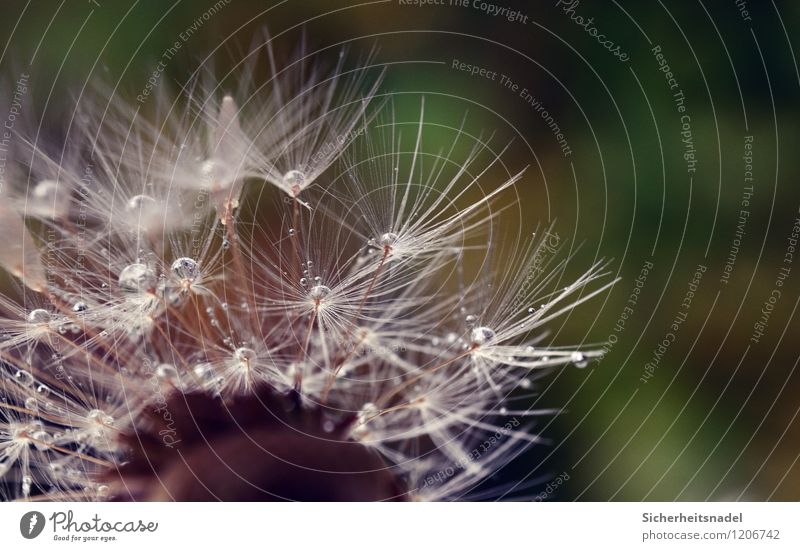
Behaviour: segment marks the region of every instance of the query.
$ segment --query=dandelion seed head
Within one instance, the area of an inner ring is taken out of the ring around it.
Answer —
[[[74,135],[52,149],[30,146],[32,189],[14,182],[12,200],[0,203],[0,267],[21,280],[19,294],[0,295],[0,494],[4,498],[79,499],[467,499],[497,468],[539,441],[520,421],[542,413],[511,405],[516,389],[533,389],[531,372],[569,365],[584,367],[601,353],[543,343],[548,323],[607,288],[596,284],[604,267],[595,265],[564,287],[565,259],[540,266],[545,250],[541,234],[511,251],[489,238],[523,170],[494,181],[502,149],[457,130],[447,149],[429,151],[424,100],[413,123],[397,123],[391,110],[375,100],[381,77],[369,65],[348,69],[343,55],[331,65],[308,68],[311,57],[302,50],[282,68],[265,41],[247,63],[266,63],[269,79],[261,84],[252,65],[235,75],[232,91],[201,71],[176,92],[160,86],[152,101],[171,109],[139,110],[112,91],[100,90],[82,110]],[[505,435],[490,451],[474,453],[493,434]],[[467,257],[486,255],[475,271]],[[273,209],[254,204],[268,199]]]

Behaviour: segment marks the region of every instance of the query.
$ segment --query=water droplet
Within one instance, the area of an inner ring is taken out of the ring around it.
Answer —
[[[27,319],[28,322],[38,324],[46,324],[50,322],[51,318],[51,314],[47,310],[41,309],[34,309],[28,314]]]
[[[224,378],[218,375],[212,364],[199,364],[193,368],[193,372],[199,381],[201,385],[208,387],[224,382]]]
[[[308,283],[308,282],[307,278],[304,277],[300,279],[300,285],[303,287],[307,287]]]
[[[178,378],[178,372],[174,365],[166,363],[161,363],[163,364],[158,365],[155,371],[156,376],[160,379],[164,381],[175,382]]]
[[[322,429],[323,427],[324,432],[329,433],[333,432],[335,428],[335,424],[330,420],[324,420]]]
[[[367,422],[378,415],[380,412],[379,408],[372,402],[368,402],[363,405],[358,414],[358,420],[363,423]]]
[[[38,405],[36,398],[32,397],[30,397],[25,400],[25,407],[28,409],[33,410],[37,409]]]
[[[302,172],[298,170],[289,170],[283,177],[283,182],[286,187],[293,195],[297,196],[304,189],[307,184],[306,179],[306,175]]]
[[[478,316],[474,315],[471,314],[466,316],[465,321],[467,327],[474,327],[478,320]]]
[[[191,258],[187,257],[182,257],[177,259],[172,263],[171,268],[172,272],[179,280],[193,282],[199,276],[199,266],[197,262]]]
[[[295,234],[295,229],[291,228],[288,231],[288,232],[290,236],[294,236]]]
[[[94,409],[89,411],[86,417],[88,422],[105,427],[113,426],[114,422],[114,418],[103,411],[98,409]]]
[[[528,310],[527,310],[529,314],[533,314],[535,311],[536,310],[532,307],[529,307]]]
[[[30,496],[32,483],[33,483],[33,479],[28,475],[24,475],[21,480],[21,489],[23,497],[27,497]]]
[[[579,352],[573,352],[571,356],[571,360],[577,368],[584,368],[588,365],[588,361],[586,357],[583,353]]]
[[[237,362],[244,366],[249,368],[257,358],[257,354],[253,349],[246,347],[239,347],[234,352],[234,356]]]
[[[54,439],[52,435],[42,429],[31,434],[31,438],[34,440],[33,445],[39,450],[43,451],[49,449],[52,445]]]
[[[473,346],[482,346],[489,343],[494,339],[496,335],[494,331],[488,327],[482,326],[473,329],[470,334],[470,341]]]
[[[43,385],[39,385],[36,390],[36,391],[40,398],[45,398],[49,396],[50,394],[50,390],[47,386]]]
[[[46,179],[39,182],[34,188],[31,197],[35,206],[38,206],[45,213],[50,216],[55,217],[63,216],[68,213],[71,191],[68,185],[52,180]]]
[[[379,242],[383,248],[389,247],[389,248],[393,247],[399,238],[399,237],[396,233],[388,232],[383,234],[380,238]]]
[[[218,163],[213,159],[207,159],[202,162],[200,169],[202,176],[210,179],[216,176],[215,172],[218,168]]]
[[[507,415],[508,412],[506,407],[502,407],[499,409],[499,413],[502,415]]]
[[[156,287],[157,279],[153,271],[145,265],[140,263],[136,263],[126,266],[120,273],[118,282],[121,290],[124,292],[137,295],[147,292]]]
[[[78,302],[73,305],[72,310],[74,313],[78,313],[78,314],[86,312],[88,310],[88,306],[86,303],[82,302]]]
[[[29,387],[33,385],[35,381],[33,375],[26,371],[20,370],[15,373],[15,378],[19,384],[25,387]]]
[[[531,387],[531,383],[530,380],[526,379],[521,379],[519,383],[520,387],[524,389],[528,389]]]
[[[314,285],[309,292],[309,296],[312,300],[316,301],[320,301],[326,298],[330,294],[331,290],[330,288],[324,285]]]
[[[150,209],[156,205],[156,201],[152,197],[145,195],[136,195],[129,200],[126,206],[127,211],[133,213],[138,213],[145,209]]]

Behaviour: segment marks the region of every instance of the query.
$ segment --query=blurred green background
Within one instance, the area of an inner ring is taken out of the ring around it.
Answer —
[[[35,100],[46,120],[64,120],[88,80],[101,79],[133,99],[178,34],[201,22],[160,78],[181,83],[210,54],[217,68],[239,60],[261,28],[269,27],[279,54],[292,51],[304,32],[310,51],[347,45],[354,58],[376,48],[375,63],[389,66],[383,91],[398,94],[398,121],[412,121],[418,116],[419,96],[426,95],[426,121],[457,126],[466,112],[468,131],[494,135],[495,144],[512,143],[505,158],[511,171],[530,165],[518,190],[522,207],[502,221],[512,233],[550,222],[569,245],[581,245],[573,265],[584,268],[598,258],[611,259],[611,271],[623,279],[610,293],[594,300],[551,329],[553,343],[612,343],[606,357],[584,369],[564,369],[541,379],[536,407],[564,407],[564,413],[538,422],[549,441],[497,476],[504,481],[569,474],[551,498],[559,500],[794,500],[800,498],[800,375],[797,371],[800,260],[784,261],[800,203],[797,155],[799,74],[794,49],[800,42],[800,5],[796,2],[625,1],[581,2],[444,1],[420,6],[397,0],[370,2],[287,0],[283,2],[228,0],[66,1],[16,0],[3,2],[1,61],[8,86],[22,73],[30,73]],[[759,339],[751,340],[763,308],[775,289],[781,291]],[[496,74],[494,80],[453,68],[454,59]],[[593,27],[629,56],[624,62],[597,41]],[[699,265],[705,268],[689,307],[682,306]],[[659,48],[677,83],[672,89],[653,52]],[[745,142],[752,136],[752,183],[746,180]],[[634,306],[629,300],[644,267],[651,265]],[[552,123],[525,99],[524,88],[552,115]],[[551,125],[557,124],[571,153],[565,156]],[[679,112],[674,92],[683,91],[685,112]],[[521,11],[510,19],[496,13],[502,8]],[[658,366],[646,381],[647,366],[659,355]],[[776,284],[781,267],[790,269],[781,287]],[[670,326],[681,312],[686,314],[676,331]],[[662,355],[657,348],[665,338],[670,341]],[[683,157],[692,148],[696,164]]]

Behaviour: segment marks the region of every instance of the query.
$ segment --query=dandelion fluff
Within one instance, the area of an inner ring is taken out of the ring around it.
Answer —
[[[528,408],[535,373],[559,366],[585,367],[600,355],[595,347],[567,347],[545,343],[549,323],[609,288],[602,263],[567,279],[574,258],[544,255],[541,235],[505,253],[490,237],[499,215],[514,201],[512,190],[525,170],[501,171],[504,149],[455,127],[453,140],[444,149],[425,146],[428,127],[423,101],[417,119],[401,125],[391,112],[375,117],[370,104],[380,79],[363,67],[347,69],[343,56],[326,72],[302,57],[280,68],[269,46],[261,44],[240,71],[241,90],[196,82],[182,89],[180,101],[160,91],[153,112],[145,115],[111,94],[98,94],[82,116],[83,156],[94,160],[88,173],[73,159],[63,169],[71,198],[43,177],[54,169],[50,156],[34,195],[58,214],[58,222],[36,206],[48,236],[47,274],[23,218],[13,207],[0,205],[0,265],[29,287],[19,296],[0,296],[0,491],[5,499],[96,500],[451,500],[485,496],[475,490],[501,466],[541,440],[531,429],[531,418],[556,412]],[[252,187],[276,205],[268,214],[248,208]],[[470,253],[488,258],[478,273],[467,274]],[[268,80],[256,83],[252,63],[267,63]],[[474,452],[489,438],[495,443],[483,453]]]

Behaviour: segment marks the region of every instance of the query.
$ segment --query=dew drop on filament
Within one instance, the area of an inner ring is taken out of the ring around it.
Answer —
[[[571,360],[577,368],[584,368],[588,365],[588,361],[586,357],[583,353],[579,352],[573,352],[571,356]]]
[[[145,195],[136,195],[129,200],[126,206],[127,211],[131,213],[139,213],[144,210],[152,208],[156,205],[156,201],[152,197]]]
[[[91,425],[92,423],[103,427],[111,427],[114,423],[114,418],[101,410],[97,409],[93,409],[87,413],[87,420]]]
[[[248,367],[252,365],[255,361],[257,357],[256,353],[253,349],[246,347],[239,347],[234,352],[234,356],[237,362],[244,366]]]
[[[178,372],[176,368],[171,364],[164,363],[159,365],[156,369],[156,376],[160,379],[164,381],[175,382],[178,378]]]
[[[379,242],[382,247],[386,248],[386,247],[390,248],[393,247],[399,238],[399,237],[396,233],[388,232],[383,234],[380,238]]]
[[[34,378],[31,373],[23,370],[16,371],[15,378],[18,383],[25,387],[31,387],[34,383]]]
[[[172,272],[179,280],[193,281],[199,276],[199,266],[197,262],[191,258],[186,257],[182,257],[177,259],[172,263],[171,268]]]
[[[28,322],[38,324],[44,324],[49,323],[51,319],[51,315],[47,310],[41,309],[33,309],[27,317]]]
[[[134,263],[125,267],[120,273],[118,282],[120,289],[124,292],[137,295],[147,292],[156,287],[157,279],[153,271],[145,265],[140,263]]]
[[[471,344],[474,346],[481,346],[485,345],[489,343],[496,337],[495,331],[488,327],[482,326],[476,328],[471,331],[470,338]]]
[[[331,290],[330,288],[324,285],[314,285],[309,292],[310,298],[315,301],[320,301],[326,298],[330,294]]]
[[[306,186],[306,175],[302,172],[298,170],[289,170],[283,177],[283,182],[287,189],[296,197]]]
[[[34,445],[38,450],[43,451],[47,450],[51,447],[54,440],[53,436],[49,433],[43,430],[39,430],[30,435],[34,441]]]

